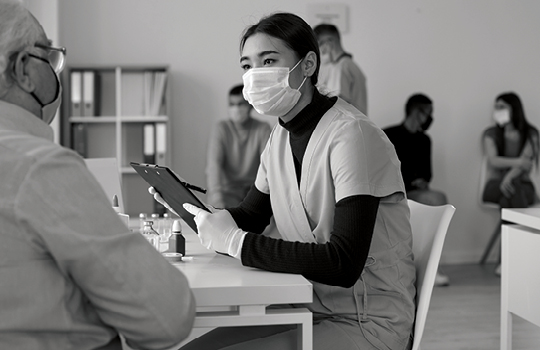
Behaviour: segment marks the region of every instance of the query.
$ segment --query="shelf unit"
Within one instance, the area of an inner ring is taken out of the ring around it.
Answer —
[[[147,191],[148,186],[129,165],[131,161],[170,165],[171,94],[168,66],[104,66],[86,65],[67,67],[62,76],[63,83],[62,132],[62,144],[77,151],[85,158],[115,157],[121,174],[123,196],[127,213],[133,217],[142,212],[148,213],[163,212],[163,208],[157,206]],[[145,143],[153,145],[153,157],[148,158],[144,151]],[[154,127],[153,140],[144,138],[147,126]]]

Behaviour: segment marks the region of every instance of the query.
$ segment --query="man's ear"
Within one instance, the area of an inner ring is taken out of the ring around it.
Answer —
[[[316,53],[313,51],[309,51],[306,55],[303,63],[302,66],[304,72],[304,76],[306,76],[310,77],[315,73],[317,65],[317,61],[318,62]]]
[[[27,92],[31,92],[35,90],[35,85],[32,80],[28,74],[27,64],[30,57],[27,52],[22,51],[17,53],[13,63],[11,67],[11,74],[10,74],[14,84],[16,84],[22,89]]]

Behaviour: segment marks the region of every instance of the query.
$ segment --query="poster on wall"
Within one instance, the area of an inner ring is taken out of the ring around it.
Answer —
[[[319,24],[323,23],[332,24],[336,26],[342,34],[347,33],[348,31],[347,5],[343,4],[308,4],[307,7],[308,20],[309,24],[313,27]]]

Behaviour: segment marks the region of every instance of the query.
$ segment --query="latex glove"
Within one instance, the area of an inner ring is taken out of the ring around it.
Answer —
[[[246,232],[239,228],[230,214],[227,210],[217,210],[211,213],[188,203],[184,203],[183,206],[187,211],[195,216],[194,220],[198,229],[198,234],[201,244],[208,249],[227,254],[237,259],[241,260],[241,253],[243,242]]]
[[[153,195],[154,199],[165,207],[170,211],[178,216],[180,216],[163,198],[155,189],[155,188],[151,186],[148,188],[148,192]],[[212,212],[216,211],[216,209],[212,206],[205,203],[202,203]]]
[[[159,203],[161,204],[170,211],[178,216],[180,216],[163,198],[155,189],[155,188],[151,186],[148,188],[148,192],[153,195],[154,199],[155,200]]]

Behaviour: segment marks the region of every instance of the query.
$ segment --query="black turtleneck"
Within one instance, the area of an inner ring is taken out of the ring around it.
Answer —
[[[258,191],[254,185],[242,203],[237,207],[228,209],[239,227],[248,232],[244,240],[242,251],[242,264],[271,271],[301,274],[310,280],[329,285],[351,287],[358,279],[363,269],[369,250],[378,208],[379,199],[368,195],[356,195],[339,200],[334,209],[334,226],[329,242],[322,244],[284,241],[267,237],[260,234],[268,224],[272,215],[270,196]],[[300,181],[302,160],[310,138],[321,118],[335,103],[337,98],[329,98],[322,95],[315,89],[312,101],[288,123],[279,122],[288,132],[295,165],[297,180]]]
[[[319,121],[326,112],[334,105],[337,100],[337,97],[329,98],[322,95],[315,88],[312,102],[303,109],[290,121],[285,123],[279,118],[279,124],[289,132],[290,143],[293,155],[298,184],[300,182],[301,174],[301,168],[302,160],[310,138]]]

